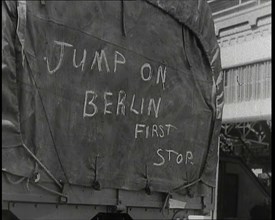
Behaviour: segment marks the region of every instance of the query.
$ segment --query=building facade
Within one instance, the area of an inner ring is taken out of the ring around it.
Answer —
[[[222,134],[224,135],[223,139],[231,141],[236,154],[240,153],[245,149],[237,149],[239,144],[243,145],[246,144],[249,151],[256,157],[254,163],[251,163],[252,168],[264,168],[265,171],[270,171],[270,167],[261,167],[270,164],[270,155],[271,145],[270,141],[271,129],[271,34],[271,0],[209,0],[208,2],[212,10],[215,24],[216,35],[221,49],[221,58],[224,77],[224,99],[225,103],[223,113],[223,127]],[[264,160],[264,164],[259,163],[260,160]],[[227,138],[232,136],[231,140]],[[236,138],[241,139],[238,142]]]
[[[221,49],[221,56],[222,68],[224,79],[224,99],[223,122],[220,139],[220,154],[222,159],[220,161],[218,195],[218,218],[228,218],[232,219],[245,218],[250,218],[253,208],[268,202],[268,194],[271,189],[271,134],[272,130],[271,117],[271,73],[272,69],[271,62],[271,0],[208,0],[214,19],[216,35]],[[252,170],[257,178],[253,179],[253,175]]]

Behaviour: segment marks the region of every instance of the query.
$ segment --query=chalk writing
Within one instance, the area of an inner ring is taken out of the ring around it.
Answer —
[[[108,73],[111,71],[108,59],[105,50],[101,49],[100,51],[95,51],[93,54],[92,63],[89,70],[94,70],[97,66],[97,70],[101,73],[104,69]],[[54,44],[60,47],[59,59],[57,65],[52,69],[51,69],[48,57],[44,57],[45,62],[46,60],[47,69],[50,74],[56,73],[60,69],[62,65],[65,53],[65,47],[69,48],[74,47],[73,44],[68,43],[63,41],[54,41]],[[82,58],[77,65],[77,50],[78,49],[74,48],[72,58],[72,66],[76,68],[82,67],[80,68],[83,73],[85,65],[87,61],[87,50],[83,48]],[[140,75],[142,80],[146,82],[151,80],[154,72],[150,63],[143,63],[140,69]],[[167,68],[162,66],[158,66],[156,80],[155,84],[157,85],[161,83],[164,91],[165,85]],[[113,73],[116,73],[118,68],[118,64],[122,65],[126,65],[126,57],[119,51],[115,50],[114,55],[113,53],[114,59],[114,64]]]
[[[54,41],[55,44],[60,45],[60,55],[59,60],[57,66],[53,69],[51,70],[49,66],[49,62],[47,57],[44,57],[44,61],[45,59],[47,64],[47,69],[50,74],[53,74],[54,73],[60,68],[63,61],[65,46],[70,47],[74,46],[65,42],[58,41]]]
[[[151,65],[148,63],[144,63],[141,67],[140,71],[141,79],[144,81],[150,81],[152,78],[152,74],[153,74]],[[164,71],[162,66],[159,66],[158,69],[157,73],[157,77],[156,84],[159,84],[161,78],[162,86],[163,90],[165,90],[166,73],[166,67],[164,67]],[[147,71],[144,70],[148,69],[147,70]]]
[[[84,65],[86,60],[87,52],[85,48],[83,51],[83,55],[82,59],[78,65],[76,63],[76,49],[74,49],[73,60],[73,65],[76,69],[77,68],[81,66],[81,70],[83,71],[84,69]]]
[[[137,107],[138,103],[137,101],[136,103],[136,94],[133,94],[131,100],[131,105],[125,104],[130,102],[126,101],[127,95],[125,91],[121,89],[118,93],[118,98],[116,99],[112,98],[114,93],[110,92],[104,92],[103,94],[104,106],[104,115],[109,114],[113,114],[111,110],[107,108],[110,106],[115,105],[116,105],[116,115],[126,115],[126,108],[128,109],[128,113],[132,113],[137,115],[142,114],[140,115],[144,114],[144,107],[147,106],[147,115],[149,116],[153,115],[156,118],[158,118],[161,100],[161,97],[158,98],[157,104],[156,105],[156,100],[153,98],[149,98],[149,102],[145,103],[145,98],[143,97],[141,98],[141,102],[139,106],[139,108],[134,108],[135,104]],[[97,99],[98,95],[95,91],[91,90],[87,90],[85,94],[83,117],[93,117],[98,111],[98,104]],[[111,98],[113,102],[110,100]]]
[[[169,136],[172,129],[177,129],[176,127],[170,124],[166,124],[162,125],[153,124],[152,126],[143,124],[136,124],[135,129],[135,138],[141,138],[158,137],[162,138],[165,136]]]
[[[159,84],[160,82],[160,78],[161,76],[163,90],[165,90],[165,86],[163,85],[165,85],[166,75],[166,68],[165,66],[163,71],[162,66],[159,66],[158,71],[157,79],[156,84]]]
[[[96,105],[94,104],[94,100],[97,98],[97,94],[93,91],[86,91],[85,97],[84,108],[83,117],[93,117],[98,111],[98,109]],[[86,111],[87,101],[89,106],[90,104],[93,108],[93,112],[91,113],[87,113]],[[88,102],[88,97],[90,96],[93,98],[89,101]]]
[[[115,51],[114,66],[114,72],[116,72],[117,68],[117,64],[125,64],[126,62],[126,60],[123,54],[117,51]],[[119,55],[121,59],[122,57],[122,60],[120,60],[119,61],[118,56]]]
[[[156,166],[162,166],[167,162],[171,162],[172,160],[177,163],[175,164],[180,164],[184,162],[185,164],[189,164],[193,165],[193,153],[190,151],[186,151],[185,156],[181,153],[176,152],[175,150],[169,149],[164,150],[160,148],[156,152],[158,156],[160,162],[154,162],[153,165]],[[165,156],[166,154],[166,158]]]
[[[138,92],[129,94],[125,90],[121,89],[115,92],[113,91],[108,91],[108,88],[100,92],[92,89],[85,92],[83,112],[83,118],[93,118],[100,112],[107,117],[111,115],[121,116],[125,117],[131,114],[138,116],[151,117],[157,120],[160,116],[163,101],[161,95],[152,97],[144,96],[143,97],[139,96]],[[59,41],[54,41],[54,46],[58,46],[60,50],[58,60],[55,64],[50,64],[48,57],[44,57],[48,73],[51,74],[56,73],[62,66],[64,62],[65,52],[71,51],[72,65],[75,69],[79,69],[83,72],[90,71],[97,71],[101,73],[108,73],[112,72],[118,74],[120,70],[123,70],[123,65],[127,65],[127,60],[123,53],[115,49],[111,55],[106,53],[104,49],[99,50],[91,53],[84,48],[81,52],[70,43]],[[163,91],[165,90],[165,85],[167,77],[167,68],[163,65],[156,66],[146,62],[138,66],[139,70],[133,70],[133,73],[138,74],[139,79],[142,84],[161,86]],[[170,123],[162,124],[148,124],[134,122],[136,123],[133,129],[134,137],[136,139],[140,139],[159,138],[157,139],[168,138],[178,128]],[[156,161],[152,164],[157,167],[161,167],[167,163],[186,164],[193,165],[193,154],[190,150],[184,153],[180,153],[172,149],[166,149],[158,148],[156,152]],[[113,63],[113,68],[109,65]],[[87,66],[89,62],[91,65]]]
[[[148,117],[151,113],[152,107],[152,105],[155,113],[155,117],[158,118],[158,114],[160,106],[161,100],[161,96],[158,100],[157,106],[155,103],[155,100],[151,98],[149,101],[148,110]]]
[[[107,57],[105,50],[101,50],[99,51],[95,51],[93,56],[92,63],[91,67],[90,68],[91,70],[95,69],[95,66],[97,66],[97,71],[102,72],[104,67],[107,73],[111,71],[109,65]],[[69,43],[61,41],[54,41],[54,44],[60,47],[60,50],[58,62],[56,66],[52,69],[51,69],[48,57],[44,57],[45,62],[46,60],[47,69],[50,74],[52,74],[56,72],[61,68],[63,61],[65,53],[65,47],[73,47],[73,45]],[[78,65],[77,62],[77,50],[75,47],[73,50],[72,63],[73,67],[77,68],[81,67],[81,71],[84,71],[84,67],[86,63],[87,57],[87,51],[85,48],[83,51],[83,55],[81,60]],[[114,67],[113,71],[114,73],[118,70],[117,69],[119,63],[121,65],[126,63],[126,59],[124,55],[120,52],[115,50],[114,55]]]
[[[121,90],[120,90],[118,95],[118,99],[117,106],[116,114],[119,115],[119,110],[121,111],[122,115],[125,115],[125,106],[124,102],[125,104],[126,95],[125,91]]]
[[[144,63],[146,64],[143,64],[140,71],[141,75],[141,79],[144,81],[149,81],[152,77],[152,72],[151,65],[148,63]],[[147,68],[148,70],[148,75],[146,78],[144,74],[144,69]]]
[[[104,115],[107,114],[112,114],[112,112],[108,110],[107,109],[108,106],[112,105],[112,102],[108,102],[107,97],[107,96],[111,96],[114,95],[110,92],[104,92],[104,99],[105,103],[104,108]]]
[[[92,70],[96,62],[97,62],[98,70],[100,73],[102,70],[102,60],[104,57],[105,65],[107,72],[111,72],[110,71],[108,63],[105,52],[104,50],[101,50],[100,55],[97,50],[95,53],[95,54],[92,65],[91,66],[91,70]]]

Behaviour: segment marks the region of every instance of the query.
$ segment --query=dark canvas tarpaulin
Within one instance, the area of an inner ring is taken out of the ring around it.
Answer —
[[[156,191],[169,192],[198,181],[214,187],[217,161],[217,143],[221,120],[222,93],[220,69],[219,50],[214,33],[213,23],[210,10],[204,1],[125,1],[49,1],[44,4],[39,1],[2,2],[3,21],[2,52],[2,138],[2,166],[7,172],[26,177],[31,176],[35,169],[42,173],[41,181],[50,181],[49,176],[42,172],[41,164],[55,179],[72,184],[90,186],[96,182],[103,188],[115,188],[135,190],[143,189],[147,186]]]

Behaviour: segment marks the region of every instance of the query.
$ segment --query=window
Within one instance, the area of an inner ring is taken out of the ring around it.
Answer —
[[[239,4],[239,0],[229,0],[231,1],[225,0],[216,0],[214,1],[210,1],[209,4],[211,8],[213,13],[216,12],[229,8],[230,8]]]
[[[271,97],[271,61],[266,61],[242,66],[224,70],[224,81],[225,99],[225,103],[234,103],[239,102],[256,100],[263,99]]]

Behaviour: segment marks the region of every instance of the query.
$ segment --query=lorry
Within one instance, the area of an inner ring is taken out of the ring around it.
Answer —
[[[2,219],[78,220],[135,219],[215,219],[218,152],[218,136],[220,132],[223,102],[223,88],[220,59],[220,52],[216,37],[210,8],[205,0],[187,0],[99,1],[2,1]]]

